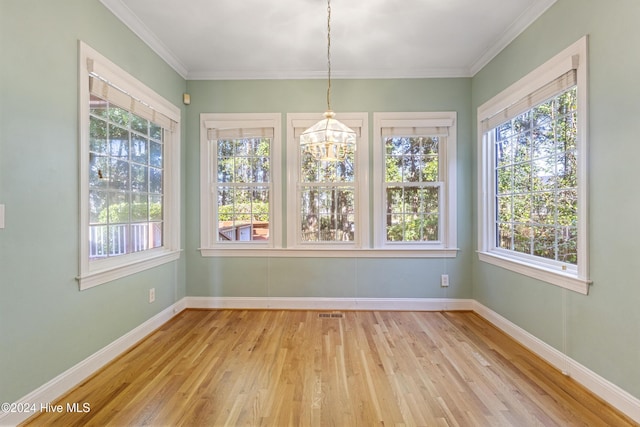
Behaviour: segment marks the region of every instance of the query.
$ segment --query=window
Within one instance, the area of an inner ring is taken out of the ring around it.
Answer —
[[[587,293],[586,208],[586,39],[583,39],[478,109],[481,161],[481,212],[480,259],[583,293]]]
[[[368,181],[367,177],[368,153],[367,113],[343,113],[338,119],[357,133],[357,150],[348,153],[345,161],[317,161],[301,148],[299,142],[300,134],[321,119],[318,114],[288,114],[288,156],[290,168],[288,190],[289,197],[288,210],[288,229],[289,247],[338,250],[343,249],[367,248],[369,239],[368,202]]]
[[[274,206],[281,206],[280,185],[280,150],[281,114],[201,114],[201,201],[201,243],[204,254],[215,254],[210,250],[221,249],[267,249],[281,246],[279,217],[274,216]]]
[[[438,113],[374,113],[374,127],[376,134],[374,149],[374,222],[375,247],[387,249],[434,250],[437,255],[455,256],[456,242],[456,167],[456,112]]]
[[[81,140],[81,255],[80,288],[84,289],[176,259],[179,255],[179,186],[177,182],[179,163],[179,132],[180,110],[139,82],[85,44],[81,44],[80,81],[81,106],[80,110]]]

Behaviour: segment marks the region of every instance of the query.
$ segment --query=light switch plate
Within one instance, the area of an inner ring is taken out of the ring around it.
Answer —
[[[5,206],[4,204],[0,204],[0,229],[4,229],[5,227]]]

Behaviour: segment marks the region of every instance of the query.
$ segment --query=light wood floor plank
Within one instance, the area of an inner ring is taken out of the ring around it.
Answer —
[[[105,426],[143,425],[167,426],[483,426],[630,426],[634,423],[499,331],[483,319],[471,312],[396,312],[362,311],[344,312],[342,317],[321,317],[324,313],[312,311],[246,310],[186,310],[122,356],[56,402],[65,406],[69,403],[90,403],[91,411],[87,413],[43,413],[27,421],[24,425]]]

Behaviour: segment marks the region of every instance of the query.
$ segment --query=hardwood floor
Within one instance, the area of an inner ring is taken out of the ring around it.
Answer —
[[[342,318],[324,312],[304,311],[187,310],[181,313],[132,349],[55,403],[65,406],[63,413],[43,413],[27,421],[27,425],[94,426],[114,425],[301,426],[622,426],[635,424],[506,336],[483,319],[471,312],[380,312],[362,311],[342,312]],[[89,412],[67,412],[66,407],[75,403],[80,408],[90,408]]]

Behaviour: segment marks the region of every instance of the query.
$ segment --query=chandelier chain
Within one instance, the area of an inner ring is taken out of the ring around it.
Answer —
[[[327,54],[328,76],[327,101],[327,111],[331,111],[331,57],[330,53],[331,43],[331,27],[330,23],[331,19],[331,7],[330,0],[327,0]]]

